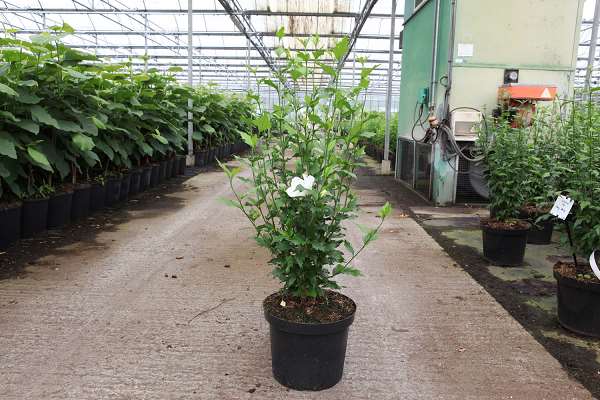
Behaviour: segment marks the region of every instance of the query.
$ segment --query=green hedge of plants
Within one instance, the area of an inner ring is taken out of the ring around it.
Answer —
[[[241,131],[246,131],[253,114],[253,104],[244,97],[222,93],[212,86],[194,88],[179,84],[173,76],[180,68],[172,66],[166,74],[150,68],[145,72],[134,72],[130,64],[108,64],[89,54],[68,47],[60,41],[73,30],[65,24],[34,36],[27,41],[6,37],[0,39],[0,202],[23,198],[46,197],[61,186],[85,181],[102,180],[108,175],[187,152],[187,99],[193,98],[194,147],[198,149],[237,141]]]
[[[384,112],[371,111],[367,113],[367,121],[365,124],[365,130],[374,134],[367,138],[362,139],[361,142],[365,147],[366,151],[373,157],[379,158],[378,154],[382,153],[384,149],[385,133],[385,124],[386,120]],[[390,146],[390,153],[395,154],[396,150],[398,115],[397,113],[393,113],[391,123]]]
[[[589,255],[593,250],[600,249],[600,105],[594,101],[593,92],[583,95],[583,100],[561,100],[549,107],[541,109],[536,113],[531,126],[518,128],[501,119],[488,123],[490,131],[482,130],[478,143],[484,154],[491,195],[491,208],[495,211],[497,219],[504,221],[517,218],[521,207],[525,205],[531,205],[540,210],[548,210],[559,194],[567,195],[576,201],[571,213],[574,242],[577,251],[583,255]]]

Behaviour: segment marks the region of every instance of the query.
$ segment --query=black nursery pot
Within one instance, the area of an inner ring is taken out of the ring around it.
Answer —
[[[147,189],[151,186],[152,171],[153,169],[151,165],[148,165],[143,167],[141,171],[140,184],[140,191],[143,191]]]
[[[161,161],[159,165],[159,180],[158,178],[159,183],[160,183],[164,182],[166,178],[167,162],[168,161]]]
[[[171,158],[166,161],[167,162],[166,167],[166,172],[165,177],[166,179],[170,179],[172,177],[173,171],[173,166],[174,160],[175,159]]]
[[[47,229],[55,229],[60,228],[68,224],[70,221],[73,192],[71,191],[57,193],[51,196],[48,201]]]
[[[130,183],[129,192],[130,195],[134,195],[140,192],[141,182],[141,178],[142,170],[138,168],[138,169],[133,170],[131,173],[131,179]]]
[[[542,245],[546,245],[551,243],[552,236],[554,228],[554,221],[550,220],[546,220],[537,224],[532,224],[532,227],[528,234],[527,239],[527,243],[531,244]]]
[[[0,207],[0,249],[5,248],[12,243],[18,240],[21,234],[21,225],[22,203],[16,202],[5,207]]]
[[[195,164],[193,164],[197,167],[201,167],[205,165],[202,156],[202,152],[198,152],[194,154],[195,160]]]
[[[170,177],[173,178],[177,176],[178,175],[179,165],[179,160],[178,158],[174,156],[171,160],[171,172]]]
[[[264,315],[270,326],[272,362],[272,369],[274,377],[278,382],[287,387],[298,390],[321,390],[329,388],[338,383],[342,377],[347,344],[348,330],[354,319],[354,313],[345,319],[334,323],[314,324],[290,322],[272,315],[264,308]]]
[[[104,207],[106,203],[106,184],[95,183],[91,186],[90,193],[90,212],[98,211]]]
[[[91,190],[92,186],[89,184],[80,184],[75,187],[73,192],[71,208],[71,219],[76,220],[87,217],[90,213],[91,201]]]
[[[159,184],[160,176],[160,164],[154,164],[152,165],[151,174],[150,187],[154,187]]]
[[[124,201],[128,199],[129,194],[131,185],[131,174],[127,173],[122,176],[119,199],[120,201]]]
[[[177,174],[180,175],[185,175],[186,167],[186,156],[182,155],[181,155],[177,157]]]
[[[121,184],[122,178],[114,176],[107,179],[106,184],[106,195],[105,206],[111,206],[115,204],[119,201],[120,197],[121,189]]]
[[[42,199],[27,199],[23,201],[22,209],[21,230],[21,237],[26,238],[34,236],[36,234],[45,230],[47,225],[48,205],[48,198],[44,198]]]
[[[505,229],[494,229],[482,224],[483,252],[485,258],[496,265],[503,266],[519,266],[523,264],[524,257],[527,241],[527,237],[530,226],[528,223],[528,228],[511,230]]]
[[[210,157],[209,159],[210,154],[209,150],[202,150],[200,153],[201,158],[202,162],[202,165],[207,165],[211,162]]]
[[[597,304],[600,304],[600,284],[594,282],[582,281],[568,277],[562,275],[555,270],[554,275],[557,281],[557,304],[558,318],[561,325],[565,328],[571,331],[582,335],[600,338],[600,309]]]

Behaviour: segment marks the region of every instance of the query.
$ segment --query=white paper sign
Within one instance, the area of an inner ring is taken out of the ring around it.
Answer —
[[[560,195],[555,202],[553,207],[550,212],[550,214],[559,218],[559,219],[566,220],[575,201],[568,197]]]
[[[460,59],[460,57],[472,57],[474,54],[474,45],[470,43],[458,43],[457,55]]]
[[[600,270],[597,265],[595,258],[595,250],[590,256],[590,257],[589,261],[592,269],[597,278],[600,280]]]

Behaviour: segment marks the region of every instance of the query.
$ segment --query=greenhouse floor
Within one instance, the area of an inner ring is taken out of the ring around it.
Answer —
[[[166,187],[115,211],[69,229],[34,240],[25,241],[0,256],[18,276],[0,281],[0,398],[6,399],[369,399],[590,399],[590,393],[567,375],[558,362],[477,283],[447,255],[399,204],[379,238],[355,263],[366,276],[345,279],[346,291],[358,304],[357,319],[351,328],[344,379],[332,389],[319,393],[289,391],[271,379],[268,326],[261,314],[261,300],[279,287],[266,266],[269,255],[250,238],[253,231],[237,210],[225,207],[218,199],[230,195],[225,174],[213,169]],[[376,187],[380,177],[364,177],[357,187],[363,207],[360,223],[375,224],[375,211],[386,199],[386,193]],[[360,234],[352,225],[351,238],[358,242]]]

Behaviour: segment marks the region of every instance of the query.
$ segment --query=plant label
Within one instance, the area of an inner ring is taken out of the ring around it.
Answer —
[[[589,262],[592,269],[597,278],[600,280],[600,269],[599,269],[595,259],[595,250],[590,256]]]
[[[561,195],[557,199],[552,209],[551,208],[550,214],[557,217],[562,220],[566,220],[575,201],[568,197]]]

